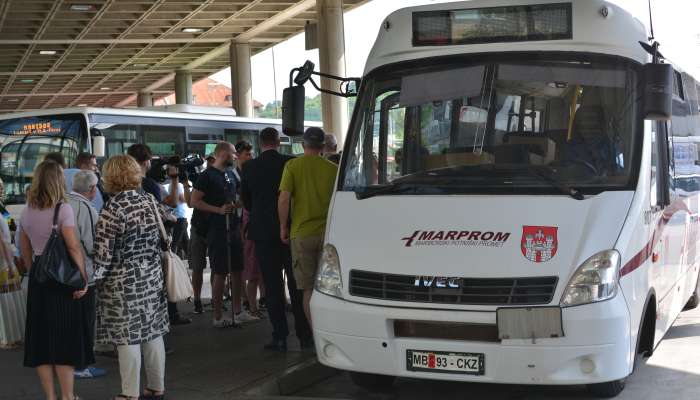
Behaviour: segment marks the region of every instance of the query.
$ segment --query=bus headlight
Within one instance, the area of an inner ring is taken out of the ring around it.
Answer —
[[[616,250],[605,250],[594,255],[585,261],[575,272],[564,291],[560,304],[563,307],[569,307],[603,301],[612,298],[616,295],[617,290],[621,256]]]
[[[339,259],[336,248],[330,244],[326,244],[323,249],[316,278],[315,287],[319,292],[336,297],[342,297],[342,280]]]

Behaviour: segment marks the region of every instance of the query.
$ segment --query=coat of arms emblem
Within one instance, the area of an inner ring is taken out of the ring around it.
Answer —
[[[521,241],[521,250],[526,259],[533,262],[539,263],[549,261],[555,256],[558,246],[557,233],[558,227],[534,226],[523,226],[523,231]]]

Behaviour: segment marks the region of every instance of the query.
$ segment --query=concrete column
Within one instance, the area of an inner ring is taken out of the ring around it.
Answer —
[[[192,83],[192,76],[190,71],[178,70],[175,75],[175,86],[176,104],[193,104]]]
[[[139,92],[137,96],[137,105],[139,108],[142,107],[152,107],[153,105],[153,98],[152,93],[144,92]]]
[[[341,77],[346,76],[345,63],[344,20],[342,0],[317,0],[318,35],[320,70],[322,72]],[[337,139],[340,149],[344,140],[348,123],[347,108],[347,99],[338,96],[322,93],[322,116],[324,130],[328,133],[332,133]],[[331,79],[321,78],[321,88],[337,90],[339,86],[339,82]]]
[[[232,41],[229,48],[232,90],[232,107],[235,109],[238,116],[251,118],[254,117],[254,111],[252,89],[251,62],[251,52],[249,43],[240,43]]]

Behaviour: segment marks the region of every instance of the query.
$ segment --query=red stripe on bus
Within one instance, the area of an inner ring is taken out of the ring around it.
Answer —
[[[683,200],[677,200],[665,208],[655,230],[654,231],[650,240],[643,248],[624,265],[620,272],[620,278],[632,272],[641,266],[652,256],[655,243],[661,236],[666,226],[674,214],[680,211],[685,211],[690,213],[690,211]],[[688,199],[695,199],[697,196],[693,196]]]

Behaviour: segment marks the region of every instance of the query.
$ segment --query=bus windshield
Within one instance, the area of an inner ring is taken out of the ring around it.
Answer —
[[[26,190],[31,182],[35,166],[42,161],[46,154],[52,152],[62,152],[68,166],[72,166],[77,155],[86,145],[86,125],[84,116],[77,114],[67,114],[65,115],[53,115],[0,120],[0,177],[4,183],[6,204],[17,204],[24,203]]]
[[[362,193],[407,194],[496,193],[554,193],[570,186],[583,194],[633,187],[635,178],[635,147],[641,143],[636,132],[641,127],[636,94],[637,71],[631,64],[615,59],[528,55],[508,56],[479,57],[478,63],[457,59],[422,61],[377,70],[365,80],[354,123],[340,181],[340,190]]]

